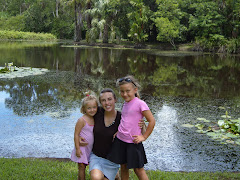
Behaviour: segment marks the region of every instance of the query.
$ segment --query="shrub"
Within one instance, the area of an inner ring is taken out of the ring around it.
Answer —
[[[197,37],[195,43],[195,47],[199,47],[199,49],[213,51],[217,50],[215,49],[223,46],[225,46],[227,43],[227,41],[225,37],[221,35],[217,34],[211,34],[210,33],[209,38],[203,37]]]
[[[230,39],[227,43],[227,52],[230,53],[237,53],[237,51],[240,47],[240,39],[237,39],[233,38],[235,39]]]
[[[2,16],[0,18],[0,29],[3,30],[9,30],[22,31],[24,28],[24,21],[23,17],[24,17],[23,15],[19,15],[17,16],[6,17]]]
[[[0,39],[9,39],[26,40],[56,40],[56,37],[54,35],[47,33],[36,33],[30,32],[14,31],[9,31],[3,30],[1,31],[0,29]]]

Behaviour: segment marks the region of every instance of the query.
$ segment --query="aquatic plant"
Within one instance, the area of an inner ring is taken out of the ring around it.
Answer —
[[[10,71],[7,67],[3,67],[5,68],[0,69],[0,73],[6,73]]]
[[[12,79],[10,78],[22,77],[32,75],[40,75],[46,73],[48,70],[44,68],[40,68],[24,67],[18,67],[14,66],[12,69],[13,63],[13,62],[9,63],[5,63],[5,67],[0,67],[0,78],[8,78]]]
[[[228,119],[232,117],[228,116],[228,112],[226,110],[226,115],[221,116],[225,118],[225,120],[220,120],[219,119],[218,124],[221,130],[225,132],[229,132],[235,134],[235,135],[239,135],[240,131],[240,118],[236,119]]]
[[[5,67],[1,69],[0,68],[0,73],[4,73],[11,72],[12,71],[11,66],[13,66],[13,62],[9,63],[5,63]],[[15,70],[16,65],[14,68],[14,72]]]
[[[218,120],[217,124],[213,122],[204,118],[197,118],[198,121],[201,121],[201,123],[198,123],[194,125],[190,124],[183,124],[180,126],[188,128],[193,128],[193,127],[197,128],[196,132],[203,134],[205,133],[207,135],[212,139],[216,141],[218,141],[222,144],[226,144],[228,143],[233,144],[240,145],[240,118],[236,119],[232,119],[230,115],[229,117],[227,110],[225,114],[226,115],[222,115],[223,120]]]

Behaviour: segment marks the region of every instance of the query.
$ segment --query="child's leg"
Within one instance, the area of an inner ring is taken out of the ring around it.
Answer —
[[[145,170],[143,169],[145,168],[134,168],[134,171],[136,175],[137,175],[139,180],[148,180],[148,177]]]
[[[104,180],[108,179],[104,176],[103,172],[98,169],[93,169],[92,171],[91,169],[90,175],[90,179],[93,180]]]
[[[121,164],[121,180],[128,180],[129,178],[129,169],[127,168],[127,164]]]
[[[78,163],[78,180],[85,180],[85,173],[86,165],[83,163]]]
[[[115,180],[121,180],[120,177],[119,171],[118,171],[115,177]]]

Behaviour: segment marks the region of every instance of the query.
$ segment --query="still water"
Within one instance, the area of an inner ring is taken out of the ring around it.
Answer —
[[[26,67],[46,68],[51,70],[43,75],[30,76],[10,79],[0,79],[0,157],[46,157],[69,158],[74,145],[73,140],[74,127],[77,120],[81,115],[79,110],[81,100],[84,96],[84,92],[90,89],[97,93],[106,86],[112,88],[117,92],[115,82],[117,78],[130,74],[134,75],[140,82],[142,86],[141,95],[142,99],[146,101],[156,118],[156,125],[152,134],[144,144],[148,160],[147,169],[170,171],[240,171],[240,146],[236,144],[223,144],[223,142],[215,141],[205,134],[196,133],[196,128],[187,128],[180,125],[185,124],[197,124],[197,118],[206,118],[215,124],[226,111],[234,118],[240,118],[239,108],[240,104],[240,56],[215,55],[190,52],[185,52],[149,50],[123,49],[88,47],[72,47],[63,42],[55,44],[30,42],[0,42],[0,66],[4,66],[5,63],[12,62],[17,66]],[[122,98],[118,96],[117,108],[121,110]]]

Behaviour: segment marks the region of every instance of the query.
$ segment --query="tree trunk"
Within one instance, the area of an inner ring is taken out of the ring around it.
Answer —
[[[75,26],[74,41],[76,42],[80,42],[81,39],[82,41],[82,17],[81,8],[81,4],[76,2],[75,0]]]
[[[60,1],[58,0],[56,0],[56,16],[58,19],[59,15],[59,7]]]
[[[91,29],[91,22],[92,18],[88,12],[86,19],[87,23],[87,26],[88,30]],[[91,1],[90,0],[87,4],[87,9],[91,9],[92,7]]]
[[[109,28],[110,20],[106,20],[106,23],[104,24],[103,35],[103,43],[108,43],[108,40],[109,36],[108,38]]]

